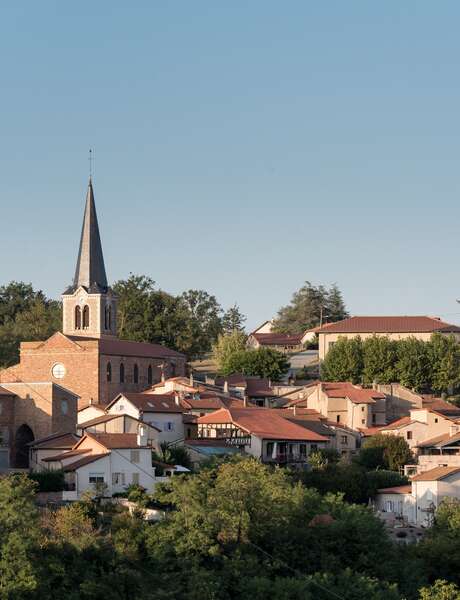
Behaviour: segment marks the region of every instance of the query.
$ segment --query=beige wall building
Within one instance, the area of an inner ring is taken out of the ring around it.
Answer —
[[[306,388],[307,399],[306,400],[308,408],[314,409],[326,417],[331,422],[339,426],[342,425],[356,431],[386,424],[386,398],[384,394],[372,389],[368,389],[346,382],[319,382],[318,384]]]
[[[359,336],[363,339],[374,336],[385,336],[393,340],[398,340],[413,337],[425,341],[429,341],[433,333],[437,332],[447,335],[454,335],[460,342],[460,327],[444,322],[437,318],[426,316],[356,316],[334,323],[328,324],[317,330],[319,341],[319,359],[323,360],[331,347],[342,337],[350,338]]]

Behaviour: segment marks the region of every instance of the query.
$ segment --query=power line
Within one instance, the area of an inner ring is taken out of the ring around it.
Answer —
[[[252,542],[247,543],[252,546],[260,552],[273,560],[277,562],[292,572],[297,576],[301,578],[307,579],[307,576],[305,574],[294,568],[284,561],[274,556],[268,552]],[[346,600],[346,598],[327,588],[323,586],[317,582],[313,580],[308,580],[309,583],[311,583],[332,596],[341,600]]]

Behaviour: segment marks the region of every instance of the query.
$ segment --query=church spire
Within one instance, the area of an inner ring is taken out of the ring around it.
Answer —
[[[91,177],[90,176],[87,193],[85,210],[77,262],[73,285],[74,290],[81,286],[87,289],[88,293],[105,293],[108,287],[103,256],[96,211]]]

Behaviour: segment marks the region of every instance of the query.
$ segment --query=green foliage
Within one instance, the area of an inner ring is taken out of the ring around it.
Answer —
[[[26,475],[12,475],[0,479],[0,598],[4,599],[25,597],[37,587],[37,580],[33,554],[39,536],[38,519],[38,514],[34,504],[35,484]]]
[[[31,341],[45,339],[60,329],[61,323],[61,303],[46,298],[42,291],[34,291],[32,285],[14,281],[0,288],[0,367],[5,367],[16,363],[19,358],[19,345],[21,341]]]
[[[126,280],[117,281],[112,288],[118,297],[118,322],[119,336],[124,339],[162,344],[187,354],[189,358],[196,358],[211,350],[212,345],[222,331],[221,308],[215,297],[202,290],[190,290],[176,297],[155,288],[155,282],[149,277],[131,274]]]
[[[327,466],[337,464],[340,459],[340,455],[338,451],[333,448],[324,448],[311,453],[308,458],[308,462],[313,470],[324,470]]]
[[[53,471],[49,471],[35,472],[29,474],[30,479],[31,479],[37,483],[39,492],[56,492],[64,490],[64,472],[61,470],[57,470]]]
[[[233,355],[240,352],[244,352],[246,349],[247,336],[242,332],[237,330],[230,333],[219,335],[217,340],[213,347],[213,358],[217,365],[218,371],[222,373],[228,371],[228,361],[230,361]]]
[[[397,382],[418,392],[430,389],[438,393],[451,391],[460,385],[460,346],[453,337],[435,333],[428,342],[411,337],[402,340],[394,341],[385,336],[373,336],[363,341],[358,337],[350,338],[340,337],[328,352],[321,366],[322,379],[332,381],[348,381],[370,385],[374,383],[386,384]]]
[[[393,383],[396,379],[396,372],[395,367],[397,356],[397,343],[384,336],[373,336],[363,341],[363,374],[362,379],[365,384],[374,384],[372,383],[386,384]]]
[[[321,374],[323,379],[327,381],[350,381],[355,384],[362,383],[364,366],[363,351],[363,346],[360,336],[348,339],[341,336],[334,345],[329,350],[321,366]]]
[[[234,332],[244,332],[244,325],[246,318],[241,312],[238,305],[236,303],[226,311],[223,316],[222,320],[222,324],[223,330],[226,334],[230,334]]]
[[[156,452],[152,452],[153,459],[170,465],[179,465],[192,470],[192,462],[189,453],[185,447],[181,446],[174,446],[165,441],[160,444],[160,452],[159,456]]]
[[[412,463],[414,459],[411,451],[405,439],[400,436],[394,435],[378,434],[365,440],[361,453],[367,454],[364,452],[369,449],[373,450],[378,449],[383,450],[382,457],[382,464],[376,465],[393,471],[397,471],[406,464]]]
[[[222,365],[221,374],[226,376],[235,373],[241,373],[245,375],[264,377],[277,381],[286,373],[289,367],[288,361],[285,355],[271,348],[266,347],[262,347],[257,349],[249,349],[236,351],[228,355],[224,364]]]
[[[321,285],[317,286],[313,285],[307,280],[302,287],[293,294],[290,304],[282,308],[278,311],[278,315],[274,322],[274,330],[282,333],[295,334],[320,325],[321,317],[323,323],[327,321],[332,322],[346,318],[349,316],[344,304],[341,292],[335,283],[329,288]]]
[[[456,584],[450,583],[444,580],[437,580],[433,585],[429,587],[425,587],[420,590],[420,600],[460,600],[460,588]]]

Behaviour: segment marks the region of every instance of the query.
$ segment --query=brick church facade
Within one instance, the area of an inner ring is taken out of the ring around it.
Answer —
[[[117,299],[107,282],[91,179],[88,188],[76,270],[72,285],[63,293],[63,328],[44,342],[22,342],[20,348],[20,363],[0,371],[0,384],[3,394],[0,398],[0,405],[11,396],[11,389],[15,387],[27,396],[25,389],[18,384],[34,385],[47,383],[56,390],[66,390],[75,400],[77,396],[79,409],[93,403],[107,404],[118,394],[124,392],[140,392],[161,380],[162,374],[166,377],[185,374],[185,356],[162,345],[121,340],[117,336]],[[62,421],[53,416],[53,403],[49,402],[34,411],[30,406],[23,423],[31,430],[33,438],[64,430],[74,430],[74,425],[70,428],[67,417]],[[15,431],[10,434],[10,445],[14,445]],[[15,420],[9,429],[18,427]],[[20,396],[16,396],[18,405]]]

